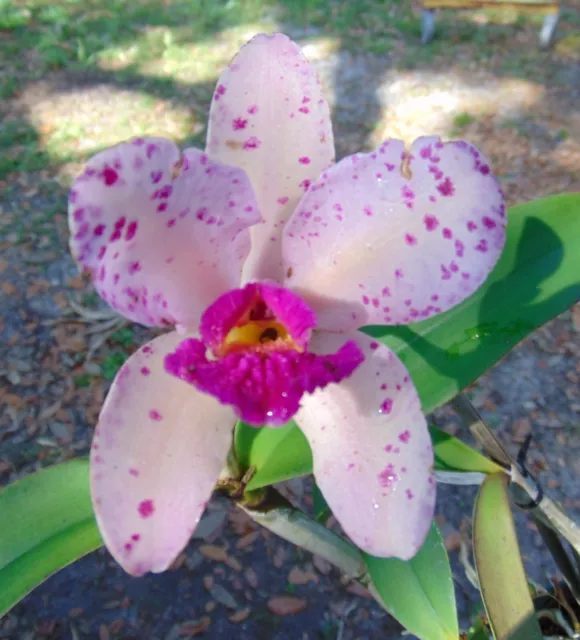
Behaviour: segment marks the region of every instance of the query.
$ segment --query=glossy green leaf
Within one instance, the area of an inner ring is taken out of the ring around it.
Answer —
[[[296,477],[306,475],[312,471],[312,456],[310,447],[305,437],[295,423],[291,421],[287,425],[277,428],[254,428],[242,422],[238,422],[235,431],[234,444],[238,461],[243,470],[255,466],[255,473],[247,484],[247,489],[252,490]]]
[[[441,430],[431,425],[430,432],[434,448],[435,458],[435,469],[440,470],[455,471],[478,472],[489,474],[502,472],[503,468],[474,449],[460,440]]]
[[[102,542],[93,514],[89,491],[88,460],[78,459],[54,466],[29,475],[0,491],[0,605],[0,616],[51,575],[77,559],[101,546]]]
[[[537,621],[516,535],[508,494],[508,477],[504,474],[492,474],[487,477],[481,486],[475,505],[473,527],[473,539],[475,562],[482,595],[488,618],[495,640],[542,640],[542,635]]]
[[[378,558],[365,554],[365,560],[373,583],[388,611],[409,631],[422,640],[458,640],[459,634],[454,587],[447,553],[437,526],[433,523],[425,543],[414,558],[409,561],[403,561],[392,558]]]
[[[403,327],[366,327],[364,331],[380,340],[396,352],[406,365],[417,388],[426,414],[448,401],[461,390],[474,381],[532,331],[566,309],[580,298],[580,194],[565,194],[516,206],[509,210],[507,242],[501,260],[484,285],[475,294],[452,310],[426,321]],[[236,430],[236,448],[243,466],[255,465],[257,471],[249,486],[255,488],[311,472],[311,454],[305,439],[293,423],[278,429],[252,429],[240,423]]]

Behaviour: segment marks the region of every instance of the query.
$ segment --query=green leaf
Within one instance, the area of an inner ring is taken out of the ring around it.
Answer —
[[[237,459],[243,470],[253,466],[257,470],[247,485],[247,490],[252,490],[299,476],[306,475],[312,471],[312,457],[310,447],[305,437],[295,423],[291,421],[287,425],[277,428],[254,428],[242,422],[237,422],[234,440]]]
[[[474,381],[532,331],[566,309],[580,298],[580,194],[565,194],[516,206],[508,211],[508,231],[506,245],[500,261],[484,285],[473,295],[455,308],[430,320],[403,327],[367,326],[364,331],[380,340],[396,352],[407,367],[420,396],[425,414],[445,403]],[[248,486],[252,489],[311,472],[311,454],[307,441],[292,421],[286,426],[275,429],[254,429],[240,423],[236,429],[236,451],[243,466],[255,465],[257,471]],[[459,446],[448,440],[439,444],[441,468],[491,472],[492,464],[461,455]],[[473,462],[476,468],[467,468]]]
[[[102,546],[102,541],[94,517],[89,491],[88,460],[78,459],[44,469],[27,476],[0,491],[0,522],[4,523],[0,529],[0,617],[49,576],[86,554]]]
[[[440,470],[455,471],[478,472],[489,474],[502,472],[503,468],[460,440],[441,430],[432,426],[429,428],[433,443],[435,456],[435,469]]]
[[[487,477],[480,488],[474,509],[473,538],[475,562],[481,591],[489,622],[496,640],[543,640],[535,614],[534,607],[522,561],[509,502],[507,487],[508,479],[505,474],[492,474]]]
[[[415,557],[408,561],[391,558],[379,558],[364,554],[370,576],[388,611],[409,631],[423,640],[457,640],[459,633],[455,597],[452,577],[447,553],[436,524],[434,522],[424,544]]]

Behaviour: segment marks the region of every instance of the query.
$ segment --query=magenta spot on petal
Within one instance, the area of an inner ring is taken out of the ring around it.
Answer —
[[[486,216],[482,218],[482,221],[484,225],[487,229],[492,229],[496,227],[496,222],[490,218]]]
[[[129,474],[134,477],[137,477],[141,474],[140,473],[137,469],[134,468],[130,468],[129,470]]]
[[[414,497],[414,495],[411,489],[406,489],[406,493],[408,500],[412,500]]]
[[[240,117],[233,119],[232,126],[233,130],[241,130],[246,128],[248,121],[247,119],[244,119]]]
[[[441,195],[446,197],[454,195],[455,189],[449,177],[446,177],[443,181],[436,186]]]
[[[151,373],[149,368],[145,366],[143,366],[140,370],[141,374],[145,376],[147,376]]]
[[[139,541],[141,536],[139,535],[141,534],[133,534],[131,537],[131,539],[135,542]]]
[[[163,419],[162,416],[159,411],[155,409],[151,409],[149,412],[149,416],[151,420],[156,421],[160,421]]]
[[[488,251],[488,245],[486,240],[482,239],[475,248],[478,251],[484,253]]]
[[[451,229],[447,228],[443,228],[442,233],[443,237],[447,239],[451,239],[453,236]]]
[[[371,350],[375,350],[379,348],[379,343],[375,341],[374,341],[370,343],[369,347]]]
[[[138,227],[138,222],[136,221],[132,221],[128,226],[126,232],[125,239],[128,241],[132,239],[134,237]]]
[[[384,488],[389,488],[393,486],[397,482],[398,478],[397,474],[395,473],[393,464],[389,464],[377,475],[379,482],[380,486]]]
[[[154,511],[154,505],[153,500],[149,499],[143,501],[139,503],[138,508],[139,515],[143,518],[147,518],[153,515]]]
[[[252,136],[246,140],[243,144],[243,149],[246,150],[253,150],[259,148],[261,144],[261,141],[256,136]]]
[[[405,430],[405,431],[399,434],[399,440],[404,443],[406,444],[409,442],[411,435],[409,431],[410,430]]]
[[[477,229],[477,225],[472,221],[468,221],[467,226],[468,231],[472,232],[473,231]]]
[[[350,470],[356,466],[355,463],[349,463],[347,467],[347,470]]]
[[[405,235],[405,241],[407,245],[412,246],[417,244],[417,238],[411,234],[407,233]]]
[[[433,231],[438,227],[439,223],[438,219],[435,216],[431,215],[426,215],[423,221],[425,225],[426,230],[429,231]]]
[[[118,179],[118,172],[113,169],[109,167],[105,167],[103,171],[103,178],[106,185],[109,186],[113,185]]]
[[[258,105],[251,105],[247,110],[248,113],[252,115],[256,114],[257,113],[259,108]]]
[[[289,200],[289,198],[287,197],[281,197],[277,199],[277,202],[281,205],[286,205]]]
[[[390,414],[392,410],[393,404],[393,403],[392,399],[388,398],[381,404],[380,409],[380,413]]]
[[[305,165],[310,164],[311,161],[309,157],[305,156],[303,156],[298,159],[298,160],[300,164],[304,164]]]

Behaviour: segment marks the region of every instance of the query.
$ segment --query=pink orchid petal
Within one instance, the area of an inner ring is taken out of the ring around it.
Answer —
[[[121,144],[98,154],[90,160],[84,173],[75,182],[69,198],[70,243],[72,253],[81,265],[90,271],[97,291],[114,308],[128,318],[146,325],[180,325],[186,328],[196,328],[203,310],[221,293],[238,285],[241,277],[241,269],[251,247],[248,227],[261,220],[250,182],[241,169],[215,163],[199,150],[187,149],[182,156],[175,144],[160,138],[147,138]]]
[[[186,545],[204,510],[220,472],[224,466],[231,440],[234,418],[232,410],[222,406],[215,400],[165,372],[163,362],[165,355],[175,349],[183,337],[174,332],[156,338],[133,355],[117,374],[102,410],[91,448],[91,489],[96,518],[108,549],[125,570],[134,575],[165,570]]]
[[[335,352],[347,339],[356,341],[365,354],[365,361],[348,379],[303,397],[296,421],[310,442],[313,454],[314,477],[333,513],[349,537],[362,549],[374,555],[409,559],[417,552],[427,535],[434,511],[435,485],[431,474],[433,462],[432,444],[416,391],[404,366],[388,348],[357,332],[344,336],[323,332],[315,334],[310,347],[320,353]]]
[[[267,279],[282,281],[281,247],[280,238],[283,227],[307,188],[334,160],[334,146],[328,107],[315,72],[296,44],[281,34],[256,36],[244,46],[219,79],[211,108],[208,134],[207,151],[215,159],[244,169],[252,182],[265,222],[252,229],[252,251],[244,268],[244,280]]]
[[[473,293],[482,283],[498,260],[505,241],[505,215],[504,196],[485,159],[474,147],[464,142],[441,143],[438,138],[419,138],[413,145],[408,161],[409,179],[404,174],[407,170],[402,164],[406,156],[403,141],[387,140],[376,152],[350,156],[328,170],[306,195],[284,229],[283,250],[288,277],[285,283],[305,298],[316,311],[320,327],[332,330],[345,330],[368,324],[402,324],[421,320],[451,308]]]

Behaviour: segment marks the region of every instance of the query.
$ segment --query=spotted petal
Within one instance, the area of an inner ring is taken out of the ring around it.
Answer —
[[[320,327],[335,330],[345,330],[368,324],[402,324],[421,320],[448,309],[472,294],[481,284],[497,262],[505,241],[505,210],[503,194],[485,159],[474,147],[463,142],[441,143],[438,138],[420,138],[413,144],[410,156],[406,156],[403,142],[395,140],[386,141],[376,152],[350,156],[328,170],[306,195],[285,228],[283,242],[285,268],[289,275],[285,284],[298,291],[316,310]]]
[[[117,375],[101,413],[91,449],[91,490],[97,521],[108,549],[125,570],[134,575],[165,570],[186,545],[203,511],[227,456],[234,420],[232,411],[169,374],[163,369],[163,359],[167,352],[174,350],[183,337],[174,332],[158,337],[132,356]]]
[[[410,559],[425,540],[433,515],[436,488],[431,474],[433,461],[432,445],[416,391],[404,366],[388,348],[357,332],[343,336],[322,332],[312,339],[310,347],[320,353],[338,350],[346,339],[355,340],[366,354],[365,362],[346,380],[303,397],[301,409],[295,418],[312,447],[314,477],[333,513],[349,537],[363,550],[378,556]]]
[[[219,79],[211,107],[207,147],[210,156],[222,162],[243,168],[252,182],[265,223],[252,228],[252,251],[244,270],[244,280],[271,279],[281,282],[282,276],[280,239],[282,228],[307,188],[334,160],[334,146],[328,106],[314,71],[296,44],[281,34],[256,36],[244,46]]]
[[[97,291],[112,307],[130,319],[146,325],[180,325],[187,328],[196,328],[203,310],[221,293],[239,284],[242,265],[250,250],[249,226],[261,220],[250,183],[242,170],[216,163],[196,149],[187,149],[181,158],[177,146],[162,138],[147,138],[121,144],[98,154],[90,160],[84,173],[75,182],[69,198],[69,216],[71,232],[71,251],[80,264],[91,272]]]

